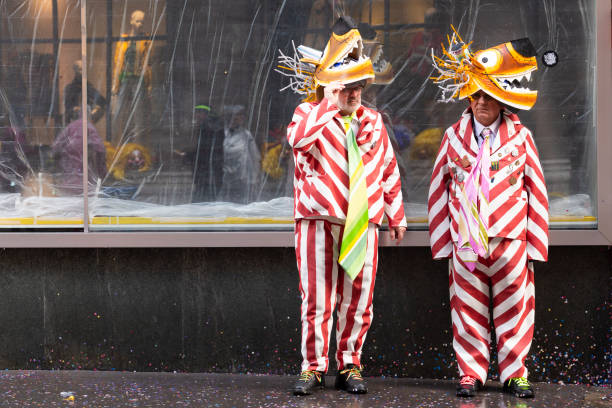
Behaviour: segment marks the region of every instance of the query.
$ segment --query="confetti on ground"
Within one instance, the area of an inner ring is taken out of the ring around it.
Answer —
[[[536,399],[528,401],[522,401],[502,393],[500,383],[489,382],[486,388],[473,399],[461,400],[455,397],[455,381],[405,379],[370,377],[366,378],[369,388],[369,394],[357,396],[336,390],[331,386],[310,396],[302,397],[293,396],[290,391],[295,378],[290,376],[220,374],[149,373],[74,371],[2,371],[0,375],[1,407],[113,407],[266,407],[422,407],[496,408],[501,407],[516,408],[607,407],[612,400],[610,388],[579,385],[535,383]],[[327,376],[327,384],[333,384],[334,377]]]

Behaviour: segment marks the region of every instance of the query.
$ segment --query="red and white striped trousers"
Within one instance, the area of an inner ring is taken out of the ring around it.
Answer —
[[[350,364],[360,365],[361,350],[373,317],[372,300],[377,267],[378,227],[370,222],[368,229],[367,248],[365,263],[361,271],[352,282],[338,263],[338,257],[344,226],[320,219],[301,219],[296,221],[295,230],[295,241],[297,264],[300,276],[302,337],[301,344],[301,352],[303,357],[302,370],[315,370],[326,372],[328,368],[328,350],[333,322],[332,314],[337,305],[336,341],[337,345],[336,360],[339,370]]]
[[[469,375],[479,379],[485,384],[489,365],[490,325],[489,315],[490,295],[491,290],[493,308],[492,313],[497,343],[500,380],[503,382],[510,378],[527,377],[528,373],[524,363],[532,342],[534,327],[534,275],[532,263],[527,261],[526,241],[495,237],[489,240],[489,256],[485,258],[479,257],[476,268],[472,273],[468,270],[462,260],[458,258],[455,245],[453,252],[453,259],[449,261],[449,276],[451,311],[453,330],[453,346],[456,354],[460,375]]]

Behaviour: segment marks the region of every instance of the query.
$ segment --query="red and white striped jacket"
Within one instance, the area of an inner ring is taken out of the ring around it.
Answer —
[[[489,203],[489,237],[502,237],[527,241],[527,259],[546,261],[548,256],[548,202],[546,186],[537,151],[530,131],[520,123],[518,116],[504,110],[498,133],[491,147],[491,179]],[[451,257],[453,242],[457,242],[457,225],[459,217],[459,192],[476,160],[479,147],[473,132],[472,111],[468,108],[462,115],[460,120],[446,130],[434,167],[430,186],[428,203],[430,242],[434,259]]]
[[[348,153],[346,145],[346,135],[338,107],[325,98],[319,103],[303,103],[298,106],[288,127],[288,141],[293,148],[295,159],[294,190],[294,219],[328,216],[345,220],[348,207],[349,186],[348,163]],[[370,222],[380,225],[386,213],[390,226],[406,226],[402,198],[400,176],[393,150],[380,114],[373,110],[362,106],[355,112],[360,124],[356,140],[360,149],[366,174],[369,218]]]

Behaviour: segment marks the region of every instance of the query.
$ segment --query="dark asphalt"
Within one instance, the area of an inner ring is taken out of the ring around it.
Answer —
[[[334,390],[332,377],[327,377],[327,383],[332,386],[311,396],[295,397],[289,392],[295,377],[264,375],[155,373],[107,372],[93,371],[3,371],[0,375],[0,407],[243,407],[400,407],[511,408],[612,407],[612,389],[580,385],[535,384],[536,396],[534,400],[522,400],[503,394],[499,383],[491,383],[475,397],[470,399],[459,399],[454,395],[455,385],[452,381],[385,378],[366,378],[369,388],[369,394],[357,396]],[[64,400],[66,393],[72,393],[74,401]]]

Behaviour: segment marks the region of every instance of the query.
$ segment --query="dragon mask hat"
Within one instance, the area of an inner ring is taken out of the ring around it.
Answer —
[[[387,83],[392,81],[392,75],[388,81],[392,66],[381,57],[381,49],[370,41],[365,44],[360,32],[349,17],[341,17],[332,28],[332,34],[323,52],[303,45],[294,48],[294,57],[288,56],[280,52],[278,72],[290,78],[290,84],[281,90],[290,88],[295,92],[306,96],[305,101],[311,101],[316,100],[317,88],[326,86],[335,81],[345,84],[349,84],[362,81],[377,83],[375,67],[379,69]],[[377,61],[374,65],[372,59],[366,54],[366,50],[374,54]]]
[[[454,34],[448,41],[448,48],[443,50],[443,55],[439,58],[432,53],[433,66],[437,69],[439,76],[430,78],[442,91],[440,101],[447,102],[457,99],[461,100],[481,90],[505,105],[524,110],[530,110],[537,100],[537,91],[528,88],[532,72],[537,69],[536,51],[529,39],[525,38],[508,42],[483,50],[472,53],[469,49],[469,44],[465,44],[452,26]]]

